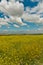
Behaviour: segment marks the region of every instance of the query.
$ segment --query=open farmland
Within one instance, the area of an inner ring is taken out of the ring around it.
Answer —
[[[0,36],[0,65],[43,65],[43,35],[10,35],[8,36]]]

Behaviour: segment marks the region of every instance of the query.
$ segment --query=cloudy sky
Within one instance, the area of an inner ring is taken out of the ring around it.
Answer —
[[[43,33],[43,0],[0,0],[0,33]]]

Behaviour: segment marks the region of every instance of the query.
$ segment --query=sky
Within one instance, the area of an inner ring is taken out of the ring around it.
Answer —
[[[18,33],[19,34],[24,34],[22,33],[28,34],[33,33],[31,34],[38,33],[43,33],[43,0],[0,0],[0,34],[4,33],[5,35],[6,33],[9,34],[7,33],[11,34],[9,33],[16,34]]]

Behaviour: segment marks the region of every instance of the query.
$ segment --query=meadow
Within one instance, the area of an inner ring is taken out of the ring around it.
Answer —
[[[9,35],[7,36],[0,36],[0,65],[43,65],[43,35]]]

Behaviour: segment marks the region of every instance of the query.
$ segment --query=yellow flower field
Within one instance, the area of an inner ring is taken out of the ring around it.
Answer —
[[[8,36],[0,36],[0,65],[43,65],[43,35],[10,35]]]

